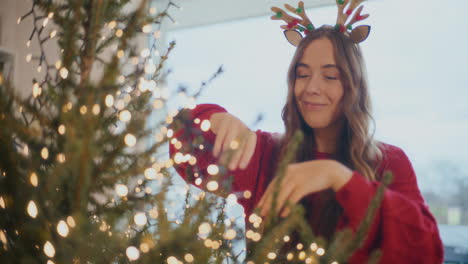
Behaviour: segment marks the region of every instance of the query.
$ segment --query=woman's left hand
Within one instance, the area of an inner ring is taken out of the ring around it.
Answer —
[[[306,195],[331,188],[336,192],[348,182],[352,178],[353,171],[344,165],[334,160],[315,160],[311,161],[296,163],[288,165],[283,180],[280,184],[278,197],[275,212],[281,212],[281,217],[286,217],[290,212],[289,207],[284,208],[288,202],[293,205],[300,201]],[[266,216],[269,211],[272,204],[273,194],[278,177],[270,183],[257,206],[261,209],[261,217]]]

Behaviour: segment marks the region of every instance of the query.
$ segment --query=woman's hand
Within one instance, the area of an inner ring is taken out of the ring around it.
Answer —
[[[238,167],[242,169],[246,168],[254,153],[257,138],[256,133],[250,130],[243,122],[233,115],[226,113],[215,113],[210,117],[211,129],[216,136],[215,142],[213,150],[213,155],[217,157],[221,156],[220,163],[224,164],[229,161],[228,169],[234,170]],[[229,155],[232,155],[230,160],[228,160]]]
[[[280,184],[278,197],[275,212],[281,212],[281,217],[286,217],[290,212],[288,205],[289,202],[291,206],[297,203],[306,195],[331,188],[336,192],[342,187],[351,179],[353,172],[349,168],[334,160],[314,160],[300,163],[290,164],[287,168],[283,180]],[[261,217],[266,216],[269,211],[272,204],[273,194],[278,177],[271,182],[257,206],[261,209]]]

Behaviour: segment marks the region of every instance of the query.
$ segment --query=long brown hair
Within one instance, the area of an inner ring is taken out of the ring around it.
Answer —
[[[371,114],[371,105],[366,76],[364,60],[359,46],[353,43],[348,37],[331,27],[325,26],[310,32],[299,44],[289,67],[287,79],[288,87],[287,101],[282,111],[282,117],[285,127],[285,132],[280,145],[280,159],[285,155],[292,137],[296,130],[301,129],[304,135],[304,140],[297,150],[295,158],[292,162],[301,162],[314,159],[313,154],[316,144],[312,128],[307,125],[299,111],[294,92],[296,77],[296,66],[303,56],[305,49],[315,40],[322,38],[327,38],[332,42],[337,65],[342,70],[341,77],[344,90],[344,94],[341,102],[344,119],[344,124],[338,148],[337,159],[352,170],[356,170],[369,180],[375,180],[378,166],[383,154],[378,146],[378,142],[373,138],[375,127],[371,133],[370,128],[371,122],[375,124]],[[323,193],[322,197],[325,204],[317,223],[320,228],[320,233],[327,236],[332,234],[342,210],[334,198],[333,192],[328,191]]]

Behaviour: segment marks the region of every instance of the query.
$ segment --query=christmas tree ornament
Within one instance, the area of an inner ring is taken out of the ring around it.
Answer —
[[[335,26],[328,25],[324,25],[321,27],[333,27],[338,31],[344,34],[351,39],[354,43],[358,44],[366,40],[370,32],[371,27],[368,25],[363,25],[353,28],[354,24],[369,17],[369,14],[362,15],[363,6],[359,5],[365,0],[335,0],[338,8],[338,14]],[[273,20],[282,20],[288,24],[280,26],[284,30],[284,34],[286,38],[292,45],[297,47],[304,36],[300,33],[302,32],[306,35],[316,29],[316,28],[306,14],[303,1],[299,1],[297,9],[288,4],[285,4],[285,8],[290,12],[300,17],[299,19],[286,13],[283,9],[276,7],[270,8],[276,14],[270,17]]]

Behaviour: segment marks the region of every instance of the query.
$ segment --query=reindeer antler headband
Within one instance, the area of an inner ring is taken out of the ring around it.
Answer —
[[[366,25],[359,26],[353,29],[353,24],[359,21],[366,19],[370,15],[361,15],[361,12],[364,6],[359,6],[364,0],[336,0],[338,8],[338,15],[335,27],[336,30],[346,35],[356,44],[366,40],[370,32],[370,26]],[[280,27],[285,30],[284,33],[288,41],[294,46],[298,46],[303,37],[300,32],[304,32],[306,35],[315,29],[315,27],[305,13],[303,0],[298,3],[298,8],[295,8],[285,3],[285,8],[296,15],[298,15],[301,19],[296,18],[289,15],[284,11],[277,7],[272,7],[271,10],[277,14],[271,17],[271,19],[276,20],[282,20],[288,24]],[[350,22],[346,24],[346,22],[354,11],[354,14]],[[347,5],[347,11],[343,11]]]

